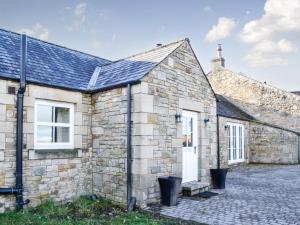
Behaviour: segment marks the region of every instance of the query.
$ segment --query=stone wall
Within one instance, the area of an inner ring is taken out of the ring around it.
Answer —
[[[44,199],[51,198],[57,201],[66,201],[83,194],[90,193],[92,182],[90,158],[91,158],[91,142],[92,138],[91,133],[91,96],[87,94],[83,94],[79,92],[74,92],[51,88],[42,87],[35,85],[28,85],[25,95],[24,102],[24,149],[23,153],[24,159],[24,199],[31,199],[30,205],[37,205]],[[74,104],[75,118],[74,140],[76,149],[71,152],[37,152],[34,148],[34,108],[36,99],[41,99],[66,102]],[[14,87],[18,88],[18,83],[4,80],[0,80],[0,187],[15,187],[15,155],[16,149],[15,145],[16,121],[16,95],[12,94],[8,94],[8,87]],[[0,212],[13,208],[15,204],[15,198],[12,194],[11,196],[0,195]]]
[[[255,117],[256,119],[279,126],[300,131],[300,96],[293,94],[263,83],[257,81],[238,73],[233,72],[224,68],[223,70],[208,75],[208,78],[215,92],[227,96],[236,104],[251,115]]]
[[[228,130],[224,128],[227,124],[228,123],[244,124],[244,146],[245,150],[244,154],[245,158],[245,162],[243,163],[249,163],[249,123],[250,122],[241,120],[224,117],[220,116],[219,119],[219,135],[220,151],[220,155],[221,167],[225,168],[229,166],[233,166],[236,164],[229,165],[228,162]]]
[[[66,201],[83,194],[95,193],[121,203],[126,203],[126,144],[127,88],[119,88],[101,92],[92,95],[58,89],[43,87],[29,84],[25,93],[24,108],[24,197],[31,199],[31,205],[37,205],[44,199],[51,198],[57,201]],[[210,182],[209,168],[216,168],[216,100],[203,72],[196,59],[187,40],[182,45],[160,64],[144,77],[142,83],[132,86],[132,95],[133,103],[132,110],[133,194],[136,198],[140,206],[159,201],[160,197],[157,176],[170,175],[182,176],[182,123],[175,123],[175,114],[187,110],[198,113],[198,134],[199,164],[198,179],[204,182]],[[75,107],[75,150],[66,152],[40,151],[34,150],[34,108],[36,99],[41,99],[72,103]],[[13,174],[15,169],[16,95],[7,93],[8,86],[18,87],[18,83],[4,80],[0,80],[0,187],[11,187],[15,185],[15,178]],[[15,201],[14,196],[0,196],[0,212],[13,207]],[[208,123],[204,124],[204,119],[209,119]]]
[[[111,90],[98,93],[93,96],[94,111],[92,118],[93,150],[92,165],[93,163],[93,192],[116,202],[126,203],[126,186],[127,182],[126,171],[126,140],[127,134],[126,130],[127,102],[126,88],[118,88]]]
[[[175,123],[175,113],[182,113],[183,109],[198,112],[199,136],[199,180],[210,182],[209,168],[216,166],[216,101],[208,83],[193,54],[187,42],[144,77],[142,83],[132,86],[132,140],[133,162],[132,166],[133,174],[133,194],[137,199],[137,203],[142,207],[149,203],[159,201],[160,195],[157,177],[167,175],[182,176],[182,156],[181,123]],[[126,87],[98,93],[93,96],[93,100],[95,107],[93,117],[93,168],[94,192],[118,202],[126,203],[126,130],[127,102]],[[203,120],[208,117],[211,121],[205,126]]]
[[[152,202],[158,202],[160,197],[159,187],[157,179],[160,176],[171,175],[182,176],[182,123],[175,123],[175,113],[181,114],[183,110],[187,110],[197,112],[198,116],[198,134],[199,164],[198,179],[204,182],[210,182],[210,177],[209,168],[216,167],[216,100],[212,91],[187,41],[174,52],[146,76],[141,84],[135,85],[133,91],[134,95],[133,120],[133,154],[134,194],[137,198],[138,204],[142,206]],[[209,121],[205,126],[204,119],[209,119]]]
[[[250,138],[249,142],[250,154],[250,161],[254,163],[274,163],[291,164],[298,163],[298,137],[295,133],[272,127],[256,123],[251,122],[250,127]]]

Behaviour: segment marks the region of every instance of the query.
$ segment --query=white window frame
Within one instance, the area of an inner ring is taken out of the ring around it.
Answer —
[[[34,136],[34,149],[73,149],[74,147],[74,104],[70,103],[59,102],[47,100],[37,100],[35,101],[35,105]],[[37,143],[37,129],[38,125],[54,126],[69,127],[70,133],[69,142],[67,143]],[[37,121],[38,115],[38,105],[44,105],[58,107],[68,108],[70,113],[69,123],[63,123],[43,122],[39,122]]]
[[[229,165],[232,164],[245,162],[245,141],[244,126],[243,124],[233,123],[229,122],[231,123],[227,123],[227,143],[228,159],[228,163]],[[235,138],[235,142],[236,146],[235,147],[236,153],[236,157],[237,158],[233,159],[234,151],[234,147],[233,142],[234,144],[233,131],[233,127],[235,127],[236,131]],[[242,130],[242,137],[240,140],[240,135],[239,131],[240,127]],[[240,153],[242,153],[242,158],[238,157],[240,156]],[[230,143],[229,141],[230,139]],[[230,159],[229,157],[230,155]]]

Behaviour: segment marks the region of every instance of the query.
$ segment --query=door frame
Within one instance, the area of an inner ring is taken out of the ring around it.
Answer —
[[[184,155],[183,157],[184,152],[184,148],[188,148],[182,146],[182,177],[183,183],[186,182],[194,181],[194,180],[198,181],[199,177],[199,148],[198,141],[199,137],[198,122],[198,116],[199,116],[197,112],[184,110],[182,112],[182,118],[185,116],[194,118],[193,119],[193,147],[187,147],[192,149],[190,150],[196,151],[195,160],[195,165],[196,170],[194,176],[195,174],[195,179],[189,180],[186,181],[184,177]],[[182,136],[183,134],[183,129],[182,131]],[[184,124],[180,125],[183,126],[183,125]]]
[[[227,140],[228,158],[228,162],[229,166],[231,164],[241,163],[245,162],[245,128],[243,124],[228,122],[227,124],[228,128],[227,135]],[[240,153],[240,150],[242,154],[242,158],[235,157],[237,158],[235,159],[233,159],[234,144],[233,131],[233,127],[236,127],[235,142],[236,155],[237,157]],[[239,128],[241,128],[241,130],[242,138],[240,138]]]

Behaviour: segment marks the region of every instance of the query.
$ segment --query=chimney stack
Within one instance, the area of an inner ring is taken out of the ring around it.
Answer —
[[[217,53],[217,57],[211,61],[212,73],[216,72],[225,68],[225,60],[222,56],[222,48],[221,44],[218,44]]]

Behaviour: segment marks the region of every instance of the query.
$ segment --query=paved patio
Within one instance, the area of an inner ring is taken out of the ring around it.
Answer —
[[[250,224],[265,225],[269,224],[273,225],[290,224],[288,225],[296,224],[300,225],[300,165],[293,165],[291,166],[257,166],[246,168],[240,168],[228,173],[226,190],[224,193],[206,200],[200,199],[201,200],[181,199],[179,205],[174,207],[163,207],[159,213],[165,215],[215,225],[220,224],[224,225],[228,224],[233,225],[241,224],[250,225]]]

